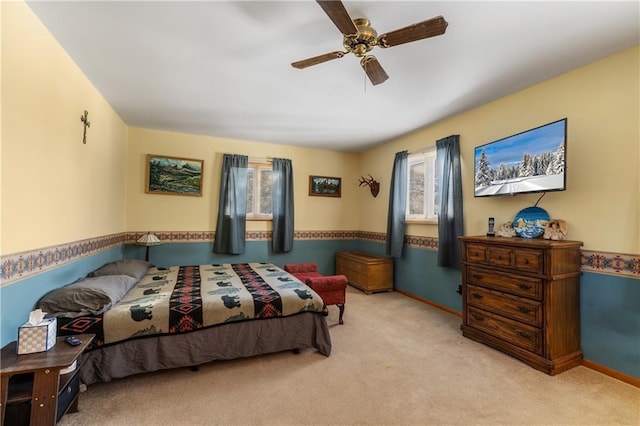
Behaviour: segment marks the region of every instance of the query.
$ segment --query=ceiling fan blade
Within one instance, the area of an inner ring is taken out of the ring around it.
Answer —
[[[419,40],[444,34],[448,25],[447,21],[441,16],[439,16],[428,20],[421,22],[393,31],[380,35],[377,39],[377,44],[379,47],[386,48]]]
[[[377,85],[382,83],[389,78],[387,74],[378,61],[376,57],[372,55],[369,55],[362,58],[360,62],[365,72],[373,85]]]
[[[321,7],[343,35],[348,37],[357,35],[358,29],[349,15],[346,9],[341,1],[333,0],[316,0]]]
[[[339,51],[328,53],[310,58],[294,62],[291,65],[295,68],[302,69],[325,62],[331,60],[344,57],[345,52]]]

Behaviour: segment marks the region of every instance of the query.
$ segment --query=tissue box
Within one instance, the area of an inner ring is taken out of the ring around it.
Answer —
[[[47,318],[37,325],[33,325],[28,322],[19,327],[17,350],[17,354],[26,354],[46,351],[52,348],[56,342],[56,332],[57,320],[54,316],[53,318]]]

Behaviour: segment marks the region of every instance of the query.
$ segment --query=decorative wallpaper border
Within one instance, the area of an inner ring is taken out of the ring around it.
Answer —
[[[215,231],[180,231],[176,232],[172,231],[167,232],[153,231],[152,233],[156,235],[162,242],[180,243],[187,242],[212,242],[214,239]],[[130,232],[125,234],[124,244],[135,244],[136,242],[146,232]]]
[[[581,269],[584,271],[631,277],[636,278],[640,278],[640,255],[621,254],[589,251],[581,251]]]
[[[123,244],[125,239],[125,233],[119,233],[101,237],[74,242],[61,245],[48,247],[31,251],[7,255],[0,258],[0,282],[2,286],[64,265],[82,258],[115,248]]]
[[[79,259],[126,244],[135,244],[136,240],[145,233],[139,232],[130,232],[109,235],[20,253],[5,255],[0,258],[0,287],[61,266]],[[636,255],[588,251],[581,251],[581,267],[582,271],[640,279],[640,255]],[[295,240],[334,240],[357,239],[379,243],[386,243],[386,233],[355,231],[295,231],[294,236]],[[172,232],[153,232],[164,242],[179,243],[214,242],[215,231],[192,231]],[[406,235],[404,240],[407,247],[429,250],[437,250],[438,238]],[[247,241],[267,241],[272,239],[272,231],[248,231],[246,235]]]
[[[214,231],[188,232],[152,232],[163,242],[181,243],[192,242],[213,242],[215,235]],[[294,240],[324,240],[347,239],[360,239],[362,234],[358,231],[294,231]],[[247,241],[267,241],[272,239],[272,231],[248,231],[245,233]],[[138,238],[144,234],[140,232],[126,234],[124,244],[135,244]],[[384,242],[384,234],[382,234]]]

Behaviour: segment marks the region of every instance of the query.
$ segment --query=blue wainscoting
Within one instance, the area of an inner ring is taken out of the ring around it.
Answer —
[[[297,263],[316,262],[320,273],[327,275],[333,274],[335,270],[335,252],[343,250],[359,250],[359,240],[294,240],[293,250],[288,253],[274,253],[271,249],[271,241],[247,241],[245,253],[241,255],[227,255],[212,253],[212,242],[186,243],[168,243],[151,247],[149,261],[156,266],[185,265],[191,265],[215,263],[233,263],[266,262],[282,267],[286,263]],[[131,258],[144,259],[146,248],[134,245],[125,245],[125,258]]]
[[[396,284],[399,289],[459,312],[462,312],[462,297],[457,291],[461,281],[461,270],[450,268],[437,267],[437,251],[414,249],[407,249],[401,259],[396,259]]]
[[[585,359],[625,375],[640,379],[640,280],[634,277],[586,271],[583,266],[581,281],[581,340]],[[347,238],[343,239],[311,239],[295,240],[293,252],[287,253],[272,253],[270,240],[247,241],[245,255],[222,255],[211,253],[212,242],[170,242],[150,248],[150,261],[158,266],[224,263],[268,262],[281,266],[287,263],[317,262],[321,274],[333,274],[335,270],[335,252],[346,250],[360,250],[384,256],[385,246],[383,242],[364,239]],[[4,285],[0,289],[0,306],[2,310],[2,319],[0,329],[2,346],[16,339],[18,327],[26,321],[37,300],[48,291],[72,282],[108,262],[123,258],[144,258],[146,247],[127,244],[82,258],[28,278]],[[461,313],[461,297],[457,292],[461,279],[460,270],[436,267],[437,250],[405,246],[402,257],[394,260],[394,283],[396,289]]]
[[[54,289],[71,283],[93,271],[106,263],[123,258],[123,247],[119,246],[63,265],[14,283],[5,285],[0,288],[0,298],[1,316],[0,333],[1,347],[17,339],[18,328],[28,320],[29,313],[33,310],[37,301],[45,294]]]
[[[581,344],[585,359],[636,378],[640,378],[640,281],[636,279],[596,273],[583,272],[581,279]]]

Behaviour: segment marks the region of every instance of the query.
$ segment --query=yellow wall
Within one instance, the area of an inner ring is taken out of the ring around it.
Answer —
[[[124,123],[47,30],[24,3],[2,1],[2,132],[1,253],[13,253],[125,231],[126,211],[125,207],[127,127]],[[91,126],[87,131],[87,145],[82,143],[83,123],[79,120],[85,109],[89,112]]]
[[[355,230],[359,227],[357,211],[358,171],[358,155],[273,144],[269,144],[136,128],[129,128],[128,173],[130,177],[127,190],[127,231],[206,231],[215,230],[216,226],[222,157],[224,153],[247,155],[251,158],[279,157],[291,159],[294,173],[295,230]],[[147,154],[173,156],[204,160],[202,197],[150,194],[144,193]],[[316,175],[342,177],[342,198],[308,196],[308,175]],[[271,222],[251,221],[247,225],[247,230],[259,231],[271,229]]]
[[[361,160],[362,172],[381,177],[385,190],[374,200],[366,200],[360,212],[360,230],[385,232],[386,226],[386,206],[388,202],[388,188],[395,151],[411,150],[434,144],[437,139],[459,133],[463,166],[463,187],[466,235],[486,233],[487,217],[495,217],[498,224],[510,221],[519,210],[535,204],[540,194],[483,198],[473,198],[473,151],[475,147],[564,117],[568,117],[567,190],[563,192],[549,192],[539,203],[552,217],[567,220],[569,228],[569,238],[583,241],[585,249],[634,254],[640,252],[640,168],[639,47],[635,47],[480,107],[441,121],[363,154]],[[407,234],[437,237],[437,227],[433,225],[409,225]]]
[[[485,233],[487,217],[493,216],[499,224],[512,219],[517,211],[536,202],[538,194],[475,199],[472,194],[473,147],[564,117],[568,117],[568,191],[547,194],[540,203],[553,217],[567,220],[570,238],[585,241],[585,249],[623,253],[639,253],[640,149],[638,91],[638,46],[483,106],[449,118],[360,155],[127,127],[23,2],[2,2],[2,138],[1,211],[2,253],[12,253],[126,231],[215,231],[221,153],[247,154],[252,157],[285,157],[294,161],[297,230],[354,230],[385,232],[390,178],[394,153],[403,149],[414,150],[433,144],[437,139],[453,134],[461,134],[465,204],[465,231],[468,235]],[[204,196],[195,197],[144,194],[145,157],[147,153],[204,159]],[[313,174],[343,177],[343,198],[308,197],[308,175]],[[358,177],[370,174],[381,183],[380,195],[374,199],[366,188],[358,187]],[[437,237],[437,228],[432,225],[409,225],[407,234]],[[88,143],[83,146],[80,116],[85,109],[89,111]],[[269,222],[249,222],[248,230],[270,230]]]

